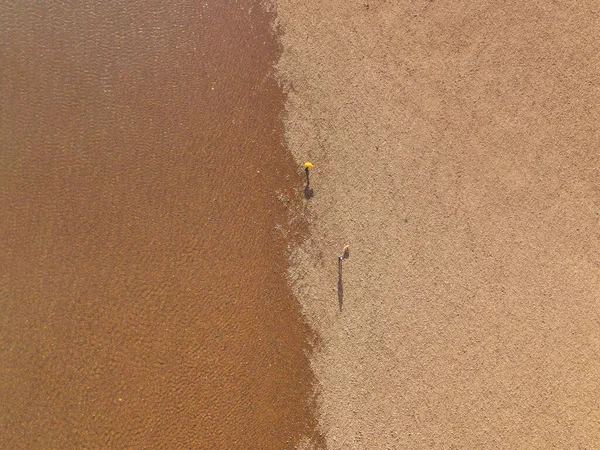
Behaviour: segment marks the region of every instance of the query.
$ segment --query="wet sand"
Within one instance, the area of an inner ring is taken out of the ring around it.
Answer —
[[[332,2],[278,0],[277,9],[284,50],[278,73],[289,92],[285,136],[298,162],[313,161],[310,239],[295,252],[290,276],[304,312],[323,340],[312,362],[320,386],[319,415],[321,428],[329,449],[436,448],[595,448],[600,440],[600,346],[600,192],[599,183],[600,62],[595,43],[600,37],[596,2],[386,1]],[[343,311],[338,306],[338,255],[350,244],[351,257],[343,262]]]
[[[290,211],[298,207],[303,181],[291,156],[285,152],[281,115],[285,98],[272,73],[280,49],[272,29],[273,14],[256,2],[185,2],[164,6],[155,2],[3,3],[0,7],[0,40],[3,44],[0,107],[0,312],[0,448],[283,448],[295,446],[304,435],[315,435],[315,423],[309,408],[313,379],[308,362],[312,336],[285,281],[287,245],[302,231],[302,224],[290,225]]]

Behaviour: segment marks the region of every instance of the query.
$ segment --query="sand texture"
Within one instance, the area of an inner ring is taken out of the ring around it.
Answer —
[[[600,300],[599,189],[598,184],[600,100],[599,12],[596,2],[440,1],[277,1],[277,12],[283,48],[278,74],[288,93],[285,138],[299,164],[308,159],[316,165],[310,176],[315,195],[307,204],[311,237],[293,253],[290,278],[307,318],[323,340],[311,362],[320,388],[319,411],[321,427],[329,448],[592,448],[600,441]],[[352,256],[343,262],[343,310],[338,305],[338,257],[347,243]]]

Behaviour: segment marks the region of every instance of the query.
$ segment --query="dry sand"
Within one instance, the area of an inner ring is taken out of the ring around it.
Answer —
[[[590,448],[600,443],[600,272],[598,163],[600,100],[599,13],[596,2],[388,1],[330,2],[278,0],[277,11],[284,53],[279,65],[281,82],[288,88],[287,142],[299,164],[308,159],[316,165],[310,178],[316,194],[308,203],[312,237],[293,253],[290,277],[308,319],[324,341],[312,362],[319,383],[321,428],[330,448]],[[338,311],[338,257],[346,243],[351,246],[351,258],[344,262],[343,311]]]

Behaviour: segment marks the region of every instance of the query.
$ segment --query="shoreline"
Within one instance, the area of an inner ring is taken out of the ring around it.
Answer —
[[[314,380],[309,365],[311,331],[305,322],[286,281],[288,239],[301,232],[298,221],[287,223],[302,179],[283,145],[283,93],[271,74],[280,49],[271,27],[273,13],[254,0],[231,3],[185,1],[168,7],[140,2],[105,6],[101,2],[5,7],[1,30],[6,45],[2,103],[4,159],[2,190],[0,307],[4,320],[0,336],[4,346],[0,371],[0,397],[6,399],[0,419],[0,447],[13,448],[182,447],[239,448],[295,446],[306,435],[317,435],[310,405]]]

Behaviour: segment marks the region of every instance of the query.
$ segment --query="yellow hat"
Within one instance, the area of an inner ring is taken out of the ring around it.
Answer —
[[[309,162],[305,162],[304,165],[305,168],[307,169],[311,169],[315,166],[313,164]]]

